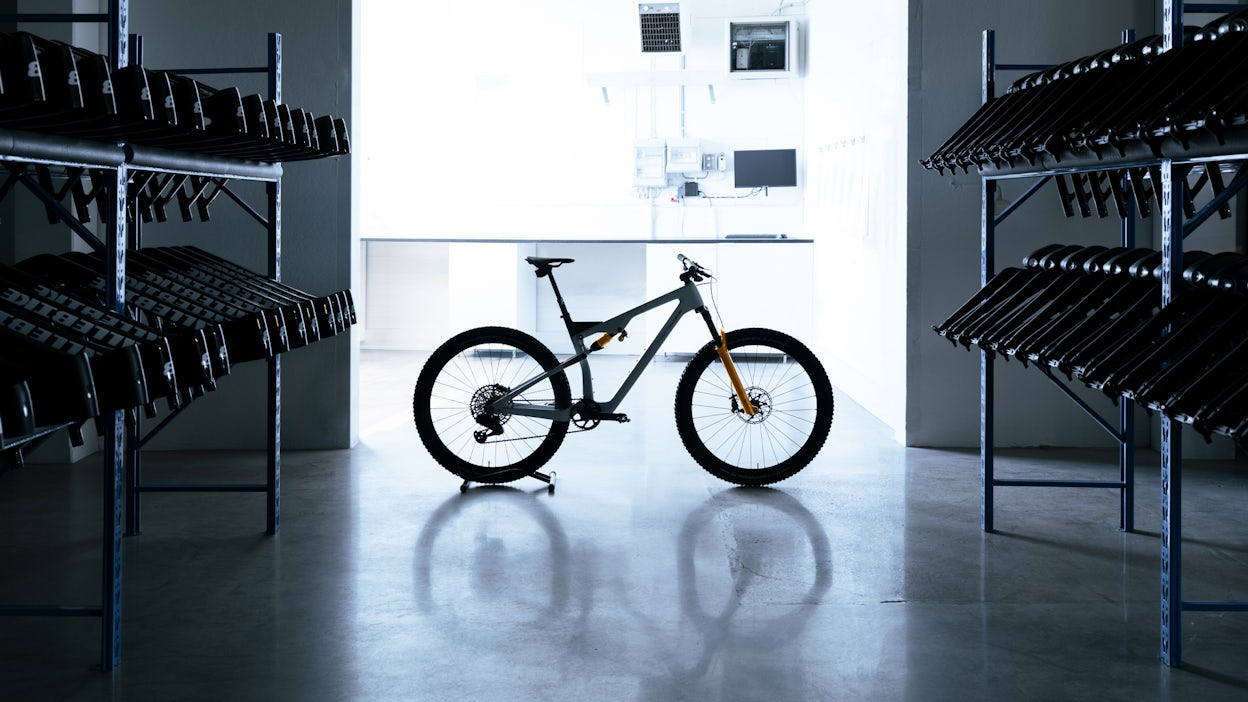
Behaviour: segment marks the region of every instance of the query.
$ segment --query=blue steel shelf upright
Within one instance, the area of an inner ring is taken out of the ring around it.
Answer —
[[[126,457],[126,410],[104,412],[101,423],[105,440],[103,470],[101,600],[99,605],[0,606],[0,614],[11,616],[86,616],[101,618],[101,668],[108,672],[121,663],[122,585],[122,530],[124,498],[124,468]],[[128,170],[123,149],[114,145],[87,150],[68,149],[62,154],[43,153],[37,145],[28,145],[15,137],[12,149],[1,158],[7,163],[32,163],[109,171],[112,175],[108,198],[112,205],[103,216],[106,232],[102,243],[80,224],[69,223],[72,229],[105,255],[106,280],[112,281],[106,291],[106,307],[119,314],[125,311],[126,252],[128,246],[126,207]],[[107,14],[23,14],[2,16],[0,20],[43,23],[107,23],[109,68],[114,71],[127,66],[128,18],[128,0],[110,0]],[[46,201],[39,188],[30,179],[22,178],[21,182]]]
[[[995,169],[981,172],[981,285],[986,285],[995,273],[995,227],[1050,179],[1077,174],[1137,167],[1155,169],[1159,182],[1155,183],[1161,219],[1161,306],[1168,306],[1183,289],[1184,239],[1248,185],[1248,154],[1229,147],[1224,153],[1203,153],[1189,157],[1166,156],[1143,159],[1069,161],[1061,165]],[[1169,666],[1182,666],[1182,612],[1248,612],[1248,601],[1184,601],[1182,595],[1182,443],[1179,423],[1163,415],[1160,424],[1161,538],[1160,658]],[[1127,531],[1133,530],[1133,402],[1123,397],[1118,430],[1047,373],[1058,386],[1119,442],[1121,481],[1096,481],[1003,480],[995,477],[993,462],[993,357],[988,351],[981,351],[981,527],[988,532],[993,531],[993,491],[996,486],[1104,487],[1121,489],[1122,501],[1120,528]],[[1189,167],[1219,168],[1224,164],[1238,164],[1237,176],[1186,222],[1183,204]],[[1181,0],[1162,0],[1163,49],[1168,52],[1182,47],[1185,13],[1220,14],[1246,9],[1242,4],[1186,3]],[[995,75],[997,70],[1038,70],[1046,67],[995,62],[995,37],[990,29],[983,34],[983,101],[995,98]],[[1040,179],[998,216],[994,204],[998,179],[1036,178]],[[1124,219],[1120,245],[1135,246],[1133,223]]]
[[[142,478],[142,449],[182,413],[186,406],[173,411],[144,435],[135,420],[127,428],[126,478],[125,483],[126,518],[125,535],[130,536],[141,533],[142,493],[186,493],[197,492],[264,493],[266,497],[266,534],[275,535],[280,529],[280,430],[281,416],[280,393],[281,365],[280,355],[267,359],[266,394],[266,475],[263,483],[225,484],[168,484],[145,483]],[[275,281],[281,282],[281,167],[273,164],[246,164],[220,159],[196,159],[177,168],[162,168],[163,173],[205,176],[224,176],[215,180],[218,188],[267,231],[267,276]],[[182,75],[262,74],[266,76],[269,97],[277,104],[281,104],[282,34],[269,33],[266,65],[199,68],[176,68],[168,71]],[[261,213],[226,185],[224,177],[266,182],[266,211]],[[143,54],[143,36],[131,36],[131,57],[141,65]],[[134,217],[133,248],[141,248],[142,218]]]
[[[107,308],[119,314],[125,313],[126,267],[127,252],[141,245],[141,217],[132,217],[133,229],[127,228],[132,203],[128,196],[130,178],[135,171],[190,175],[214,179],[222,191],[265,227],[268,237],[268,276],[277,281],[281,276],[281,165],[274,163],[243,161],[122,144],[51,139],[0,129],[5,144],[0,161],[11,172],[10,183],[22,183],[106,260]],[[138,425],[127,410],[109,411],[102,418],[104,449],[103,453],[101,601],[99,605],[0,605],[0,616],[83,616],[101,618],[101,670],[112,671],[122,661],[122,535],[138,534],[140,491],[253,491],[266,493],[266,533],[277,534],[280,523],[280,360],[276,356],[268,360],[267,387],[267,467],[265,483],[253,485],[201,486],[145,486],[139,482],[140,448],[178,414],[174,412],[144,437],[139,436]],[[102,218],[106,230],[102,240],[21,169],[30,164],[109,173],[108,203]],[[109,0],[107,13],[23,14],[0,15],[0,21],[43,23],[107,23],[109,68],[115,71],[127,66],[135,48],[141,57],[141,38],[128,34],[128,0]],[[267,66],[186,70],[182,73],[267,73],[270,98],[281,102],[281,34],[269,34]],[[234,179],[266,182],[266,206],[263,214],[249,206],[225,185]],[[32,447],[63,427],[48,427],[18,441],[0,444],[6,450]]]
[[[1118,444],[1119,478],[1115,480],[1006,479],[996,477],[994,461],[995,443],[994,352],[980,350],[980,365],[981,529],[986,532],[994,532],[994,500],[996,487],[1110,488],[1119,490],[1119,530],[1129,532],[1134,530],[1135,457],[1135,407],[1133,401],[1124,398],[1120,403],[1116,427],[1043,366],[1037,366],[1058,390],[1080,408]],[[980,286],[987,286],[995,275],[996,228],[1059,173],[1014,173],[1007,175],[985,175],[981,180],[981,239]],[[998,63],[996,59],[995,33],[992,29],[982,33],[982,64],[981,99],[985,105],[996,97],[996,72],[1001,71],[1035,71],[1047,69],[1047,65]],[[1025,192],[998,214],[994,209],[999,178],[1038,177]],[[1135,248],[1135,223],[1132,215],[1123,218],[1120,228],[1120,246]],[[1134,31],[1125,30],[1122,39],[1124,44],[1134,40]]]
[[[1161,637],[1160,654],[1163,661],[1170,666],[1182,666],[1182,612],[1187,611],[1229,611],[1248,612],[1248,601],[1184,601],[1182,597],[1182,445],[1180,427],[1177,421],[1163,417],[1161,423]],[[1173,159],[1163,159],[1160,164],[1161,170],[1162,306],[1169,305],[1185,284],[1183,278],[1183,242],[1209,215],[1213,206],[1220,204],[1217,198],[1185,223],[1183,206],[1176,205],[1186,185],[1183,174],[1175,168],[1181,164]],[[1176,50],[1182,47],[1185,11],[1216,14],[1245,9],[1239,4],[1186,4],[1181,0],[1163,0],[1163,32],[1165,51]],[[1227,153],[1209,161],[1215,167],[1222,162],[1248,160],[1248,154]],[[1241,181],[1239,188],[1230,188],[1220,196],[1223,203],[1244,187]]]

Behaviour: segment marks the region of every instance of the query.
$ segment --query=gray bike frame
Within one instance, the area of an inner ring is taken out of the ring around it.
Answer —
[[[695,283],[687,282],[679,288],[590,327],[582,328],[574,332],[569,328],[568,333],[576,354],[545,373],[529,379],[489,404],[489,408],[496,412],[568,422],[580,407],[575,401],[569,408],[558,409],[545,405],[514,403],[516,398],[541,381],[563,372],[572,365],[579,363],[582,371],[583,403],[597,403],[597,413],[610,415],[623,401],[649,363],[674,329],[681,317],[692,311],[701,312],[713,341],[719,342],[718,334]],[[585,346],[585,337],[607,333],[613,336],[623,333],[628,323],[637,316],[676,300],[677,305],[652,342],[642,355],[615,395],[609,401],[599,404],[594,400],[592,376],[588,361],[588,356],[599,348]]]

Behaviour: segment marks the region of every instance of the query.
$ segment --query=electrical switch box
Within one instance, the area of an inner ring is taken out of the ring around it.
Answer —
[[[662,187],[667,185],[666,154],[666,142],[662,139],[641,139],[634,142],[634,173],[633,186],[638,187]]]
[[[729,75],[736,78],[784,78],[796,76],[798,72],[798,24],[794,18],[772,17],[766,18],[727,20],[727,58]]]
[[[702,169],[700,144],[697,140],[687,139],[667,141],[667,153],[666,172],[671,173],[694,172]]]

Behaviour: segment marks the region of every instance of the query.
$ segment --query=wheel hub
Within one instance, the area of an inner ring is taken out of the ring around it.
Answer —
[[[772,410],[772,398],[768,392],[756,386],[746,387],[746,394],[755,410],[753,415],[747,414],[741,406],[735,393],[730,396],[732,412],[742,421],[748,424],[759,424],[766,421]]]
[[[510,392],[509,388],[498,384],[492,384],[480,387],[473,395],[469,403],[470,412],[475,422],[486,429],[474,431],[474,437],[478,443],[484,443],[488,437],[503,434],[503,425],[509,421],[511,415],[497,412],[488,408],[490,403]]]

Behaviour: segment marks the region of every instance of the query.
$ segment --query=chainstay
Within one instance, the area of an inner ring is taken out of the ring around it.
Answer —
[[[516,441],[522,441],[545,438],[546,435],[531,435],[533,436],[519,437],[515,437],[483,442],[483,445]],[[579,433],[589,431],[597,427],[588,427],[590,428],[576,429],[570,429],[564,433],[566,434]]]

